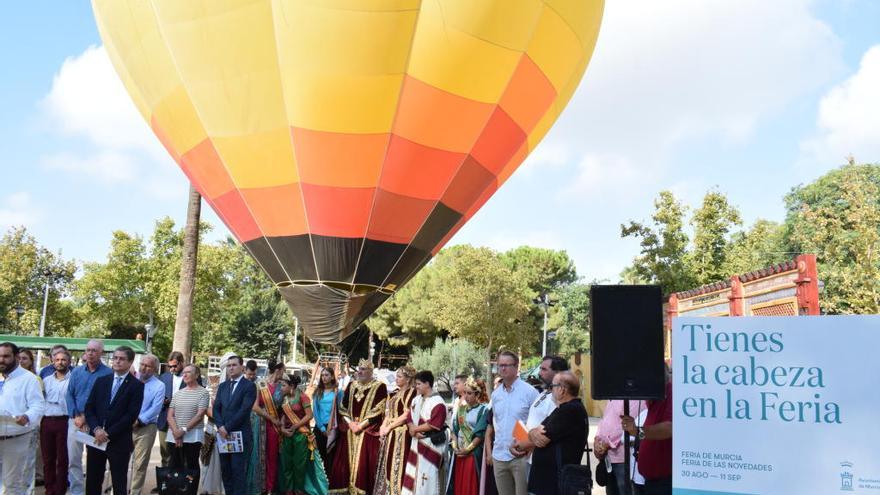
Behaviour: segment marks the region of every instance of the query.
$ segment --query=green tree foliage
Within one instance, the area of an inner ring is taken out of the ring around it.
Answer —
[[[8,230],[0,240],[0,332],[4,332],[33,335],[38,334],[46,281],[50,280],[50,287],[47,311],[46,335],[67,334],[76,323],[76,317],[69,302],[63,299],[69,295],[76,270],[76,262],[69,260],[64,260],[60,254],[55,254],[40,245],[32,235],[23,227],[16,227]],[[15,306],[21,306],[25,312],[19,317]]]
[[[789,260],[794,255],[787,253],[783,238],[783,226],[775,222],[759,219],[746,231],[738,231],[732,235],[725,257],[725,266],[723,272],[728,275],[746,273]]]
[[[733,228],[741,225],[742,221],[738,210],[729,203],[725,195],[715,190],[708,192],[704,197],[701,207],[695,211],[691,221],[694,230],[693,247],[687,259],[689,270],[698,285],[714,282],[731,276],[727,269],[727,247],[730,240],[730,233]]]
[[[449,390],[454,377],[459,374],[466,374],[477,377],[485,377],[487,370],[487,353],[485,348],[481,348],[466,339],[442,339],[438,337],[434,342],[432,347],[424,348],[415,348],[411,355],[410,364],[418,370],[430,370],[434,373],[436,382],[442,384],[442,388]]]
[[[631,271],[627,272],[628,278],[636,277],[648,283],[659,284],[665,293],[669,293],[689,289],[694,283],[692,273],[687,264],[688,237],[684,230],[686,207],[679,202],[670,191],[661,191],[654,204],[656,210],[652,216],[653,225],[649,226],[633,221],[626,225],[621,225],[621,237],[633,237],[640,238],[640,254],[634,259]]]
[[[529,288],[535,293],[548,292],[576,281],[577,275],[574,263],[565,251],[540,248],[528,246],[521,246],[500,254],[500,260],[522,279]]]
[[[386,301],[367,321],[366,325],[375,333],[377,337],[393,346],[429,346],[437,336],[447,334],[435,324],[427,310],[425,302],[430,300],[434,295],[430,292],[434,286],[442,286],[444,282],[433,280],[437,277],[433,265],[429,265],[418,273],[400,290],[391,298]]]
[[[537,334],[525,324],[530,308],[529,298],[531,293],[520,278],[502,262],[498,254],[490,249],[462,245],[445,249],[437,255],[432,264],[433,273],[428,276],[428,291],[432,296],[421,302],[428,316],[436,326],[445,330],[452,337],[468,339],[478,345],[493,349],[504,347],[514,349],[531,348],[536,344]]]
[[[555,328],[556,336],[556,341],[552,347],[554,353],[567,357],[579,352],[587,351],[590,347],[590,329],[589,325],[590,305],[589,292],[591,286],[583,283],[575,283],[567,286],[559,292],[558,310],[551,322],[550,327]]]
[[[880,309],[880,191],[880,164],[856,164],[851,160],[850,164],[829,172],[810,184],[794,188],[785,198],[787,212],[784,235],[791,251],[816,253],[820,278],[825,282],[825,289],[820,298],[820,303],[824,312],[835,314],[876,314]]]
[[[81,335],[126,338],[134,338],[151,320],[159,328],[153,343],[155,351],[161,355],[170,351],[177,306],[183,234],[169,218],[158,221],[148,244],[139,236],[115,231],[106,263],[86,263],[74,295],[83,321],[76,333]],[[220,243],[204,244],[200,247],[193,310],[193,353],[202,356],[228,350],[268,353],[276,345],[278,333],[290,333],[293,319],[282,320],[287,308],[279,307],[280,298],[271,283],[259,270],[256,264],[236,242],[228,240]],[[271,335],[267,342],[263,337],[267,334]]]
[[[531,353],[539,351],[544,311],[531,300],[540,293],[547,292],[553,300],[577,279],[574,263],[565,252],[524,246],[500,254],[490,249],[467,246],[453,246],[442,251],[402,289],[369,319],[367,325],[381,339],[395,346],[428,346],[439,336],[465,337],[483,346],[504,347]],[[549,330],[554,330],[560,323],[556,316],[561,306],[551,307]]]

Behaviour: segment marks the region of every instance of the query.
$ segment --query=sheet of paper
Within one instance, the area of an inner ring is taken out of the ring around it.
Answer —
[[[16,419],[18,419],[14,416],[8,415],[0,415],[0,425],[7,425],[16,423]]]
[[[225,440],[217,433],[217,448],[220,453],[243,453],[243,437],[241,431],[229,432],[227,440]]]
[[[88,434],[88,433],[78,430],[76,430],[74,434],[75,440],[85,445],[90,446],[99,450],[105,451],[109,442],[105,442],[100,444],[96,444],[94,436]]]

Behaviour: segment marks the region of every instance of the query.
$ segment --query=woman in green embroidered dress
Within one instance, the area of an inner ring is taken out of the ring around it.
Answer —
[[[313,416],[310,398],[298,388],[301,379],[297,376],[283,377],[279,380],[282,395],[281,410],[282,424],[281,431],[282,437],[281,454],[278,485],[280,493],[288,495],[325,495],[328,490],[328,483],[321,458],[317,450],[314,436],[309,425]]]
[[[469,378],[465,384],[464,399],[465,403],[458,408],[457,416],[453,418],[451,447],[453,454],[451,462],[447,495],[478,495],[480,491],[480,476],[483,454],[483,442],[487,426],[488,409],[485,404],[489,400],[485,384],[482,380],[476,380]]]

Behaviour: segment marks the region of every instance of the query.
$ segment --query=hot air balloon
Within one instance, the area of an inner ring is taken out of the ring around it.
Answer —
[[[604,3],[598,0],[92,0],[96,21],[110,58],[139,111],[197,190],[273,281],[302,324],[307,336],[317,342],[338,343],[401,287],[459,230],[509,177],[550,128],[577,87],[595,46]]]

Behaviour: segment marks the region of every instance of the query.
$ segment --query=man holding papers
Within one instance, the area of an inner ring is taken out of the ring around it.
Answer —
[[[230,356],[227,361],[227,380],[221,383],[218,388],[213,408],[213,418],[218,431],[218,436],[223,440],[230,440],[233,433],[238,432],[243,438],[244,452],[227,453],[221,452],[220,457],[221,469],[225,493],[235,495],[247,493],[246,473],[247,469],[247,457],[245,452],[249,453],[252,436],[250,426],[250,412],[257,396],[256,386],[249,380],[243,378],[243,362],[239,356]]]
[[[106,444],[106,450],[101,450],[92,446],[88,447],[86,474],[86,495],[100,495],[104,479],[105,468],[109,460],[114,495],[127,494],[127,474],[130,457],[133,449],[133,426],[140,412],[144,393],[144,384],[129,373],[134,357],[134,350],[127,346],[120,346],[114,351],[111,366],[114,373],[96,379],[85,407],[85,416],[89,431],[94,436],[96,444]]]

